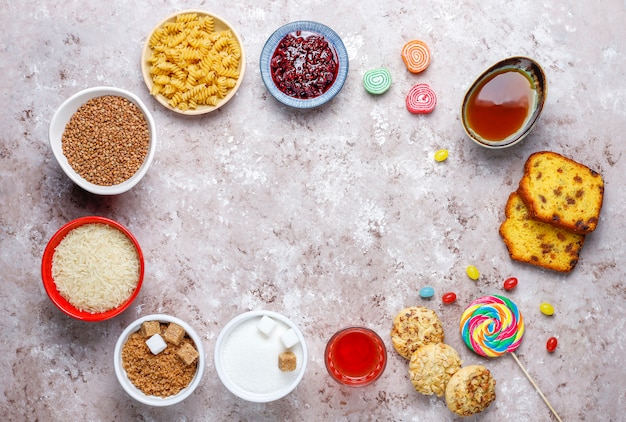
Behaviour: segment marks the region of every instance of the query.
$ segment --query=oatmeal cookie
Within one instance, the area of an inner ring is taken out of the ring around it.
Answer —
[[[409,363],[409,373],[410,379],[416,391],[425,395],[430,395],[434,394],[440,397],[444,395],[446,386],[451,378],[461,367],[462,362],[458,353],[454,348],[446,344],[442,343],[435,344],[431,343],[420,347],[414,352]]]
[[[425,307],[409,307],[404,309],[395,316],[391,333],[391,337],[392,343],[396,351],[407,360],[411,359],[412,354],[421,346],[432,343],[442,343],[444,340],[444,334],[441,322],[435,312]]]
[[[496,382],[488,369],[481,365],[472,365],[463,368],[458,371],[452,376],[445,389],[445,398],[448,408],[453,412],[462,416],[468,416],[484,411],[496,398],[495,388]]]

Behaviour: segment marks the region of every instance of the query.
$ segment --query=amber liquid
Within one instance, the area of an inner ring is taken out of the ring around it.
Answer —
[[[485,140],[497,142],[505,139],[519,130],[525,122],[534,101],[535,91],[528,77],[516,70],[507,70],[496,74],[483,81],[470,96],[466,112],[467,123],[472,130]]]

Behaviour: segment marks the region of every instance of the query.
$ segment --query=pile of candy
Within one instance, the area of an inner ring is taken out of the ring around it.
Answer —
[[[423,72],[430,65],[430,51],[426,43],[420,40],[411,40],[404,45],[401,51],[401,56],[408,71],[415,74]],[[413,86],[408,92],[406,99],[406,107],[409,112],[415,114],[427,114],[433,111],[437,103],[437,98],[434,92],[428,84],[422,83]],[[382,67],[366,71],[363,78],[363,86],[368,93],[375,95],[380,95],[388,91],[392,83],[391,75],[388,69]],[[437,159],[437,161],[444,161],[445,157],[442,159]]]

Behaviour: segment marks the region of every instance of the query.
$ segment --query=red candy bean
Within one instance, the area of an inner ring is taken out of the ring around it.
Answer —
[[[456,300],[456,294],[453,292],[446,292],[442,297],[442,299],[443,303],[448,304],[454,303]]]
[[[547,351],[551,353],[554,352],[558,344],[558,342],[557,338],[553,337],[549,338],[546,344]]]
[[[517,278],[513,277],[510,277],[504,281],[504,289],[508,291],[509,291],[515,288],[516,287],[518,282]]]

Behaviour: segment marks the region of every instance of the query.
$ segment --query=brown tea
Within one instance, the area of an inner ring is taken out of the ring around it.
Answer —
[[[502,141],[520,129],[524,123],[531,109],[534,100],[535,92],[532,82],[523,72],[515,69],[508,69],[491,75],[479,84],[470,97],[467,106],[466,118],[468,124],[479,136],[488,141]]]

